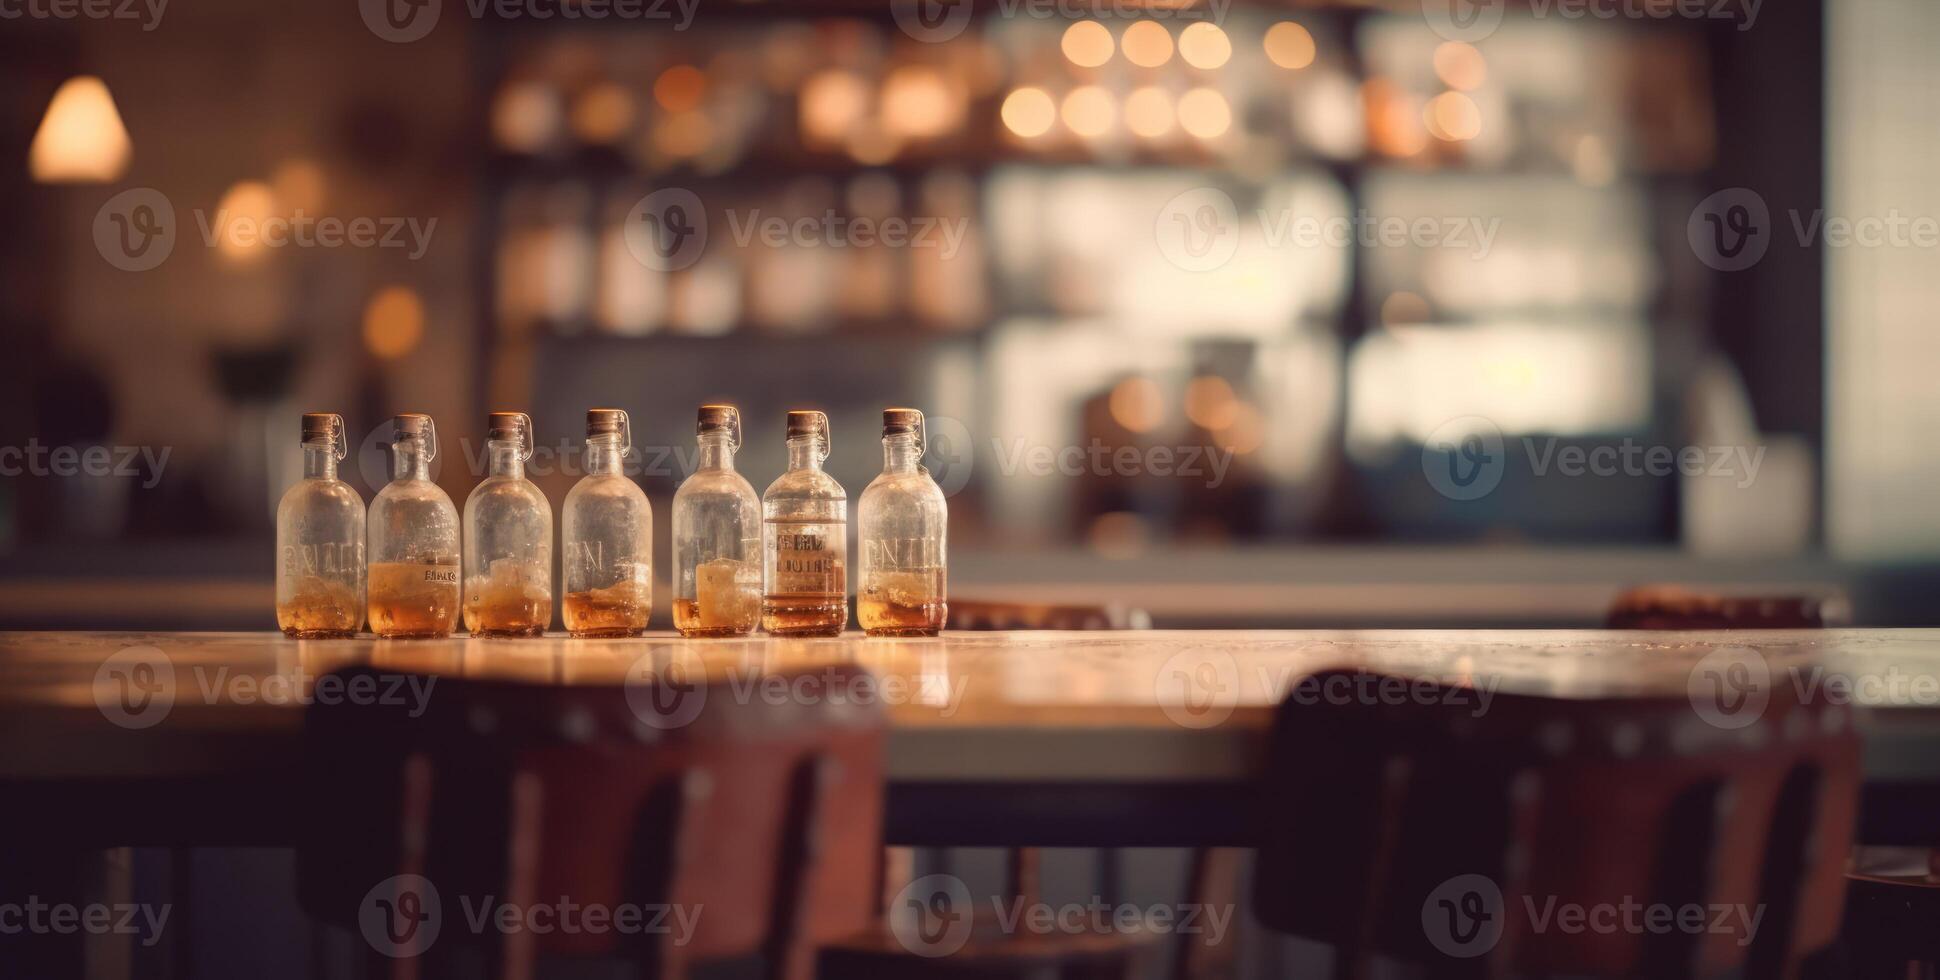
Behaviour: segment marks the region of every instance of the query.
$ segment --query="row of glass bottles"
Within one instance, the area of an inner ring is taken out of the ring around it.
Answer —
[[[394,417],[393,478],[365,510],[361,497],[335,474],[348,449],[341,416],[317,412],[303,416],[304,479],[285,494],[278,511],[277,613],[280,628],[291,637],[316,638],[352,636],[366,619],[380,638],[424,638],[449,636],[462,612],[467,629],[477,636],[539,636],[549,626],[552,600],[552,516],[547,500],[523,473],[532,449],[532,422],[523,412],[489,415],[488,475],[468,497],[462,522],[449,497],[428,477],[438,438],[430,416],[409,413]],[[758,502],[751,486],[733,467],[742,440],[739,413],[733,406],[707,405],[698,412],[699,465],[674,496],[675,629],[687,637],[731,637],[762,629],[782,636],[835,636],[847,623],[847,495],[821,467],[831,447],[828,419],[821,411],[787,413],[788,467]],[[568,494],[562,512],[564,624],[575,637],[626,637],[644,633],[650,616],[652,513],[646,496],[621,468],[632,442],[625,411],[594,408],[587,413],[587,473]],[[940,489],[920,464],[925,427],[919,410],[895,408],[883,411],[884,471],[865,489],[859,504],[861,567],[857,595],[857,618],[869,635],[920,636],[938,634],[946,617],[946,505]]]

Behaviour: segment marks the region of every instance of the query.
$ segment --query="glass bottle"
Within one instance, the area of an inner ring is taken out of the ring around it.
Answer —
[[[448,636],[456,625],[460,609],[460,526],[457,512],[448,495],[429,478],[429,462],[437,456],[438,444],[433,419],[423,414],[401,414],[394,417],[393,478],[372,500],[368,521],[369,617],[371,631],[384,638],[435,638]]]
[[[791,411],[787,413],[788,469],[768,487],[763,497],[763,627],[768,633],[784,636],[836,636],[845,628],[848,613],[846,571],[847,502],[845,490],[821,468],[830,447],[828,417],[819,411]]]
[[[467,629],[478,637],[528,637],[542,635],[552,620],[552,511],[543,493],[524,474],[524,464],[534,450],[530,416],[516,412],[493,412],[488,415],[488,474],[469,494],[464,512],[464,612]]]
[[[742,442],[739,410],[730,405],[706,405],[699,408],[697,427],[699,454],[696,470],[681,483],[673,501],[673,557],[676,581],[674,624],[684,637],[728,637],[750,634],[759,622],[762,605],[762,567],[757,554],[761,544],[761,505],[750,483],[735,470],[734,457]]]
[[[894,407],[883,412],[884,471],[864,489],[858,504],[859,577],[857,587],[857,619],[870,636],[935,636],[942,630],[946,617],[946,544],[947,504],[940,488],[920,462],[924,449],[924,418],[919,410]]]
[[[632,447],[629,415],[621,409],[595,408],[586,412],[586,474],[569,491],[562,508],[562,570],[565,594],[562,609],[565,626],[574,638],[615,638],[641,635],[648,627],[652,606],[652,512],[650,502],[639,486],[623,472],[623,460]]]
[[[277,512],[276,614],[279,627],[287,636],[299,638],[340,638],[354,635],[365,619],[365,503],[356,490],[337,478],[337,464],[348,452],[342,416],[328,413],[307,413],[302,416],[301,439],[304,461],[303,479],[291,487],[281,499]]]

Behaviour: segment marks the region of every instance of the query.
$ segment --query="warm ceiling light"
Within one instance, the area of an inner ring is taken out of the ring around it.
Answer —
[[[626,89],[615,83],[606,82],[592,86],[580,94],[573,104],[570,116],[570,125],[575,135],[584,143],[602,145],[615,143],[625,135],[632,122],[634,109],[632,97]]]
[[[1180,55],[1190,66],[1204,70],[1214,70],[1226,64],[1232,53],[1231,43],[1225,32],[1215,24],[1207,22],[1198,22],[1186,27],[1179,36],[1178,45]]]
[[[1216,90],[1201,87],[1190,90],[1179,99],[1178,112],[1181,126],[1194,137],[1206,140],[1216,139],[1227,131],[1231,123],[1231,110],[1225,98]]]
[[[105,183],[117,180],[125,171],[131,152],[131,143],[106,84],[96,76],[78,76],[63,83],[54,95],[32,141],[29,154],[29,169],[34,180],[45,183]]]
[[[679,64],[668,68],[657,77],[653,87],[655,101],[667,112],[682,112],[697,108],[705,95],[707,85],[706,76],[697,68],[691,65]]]
[[[1048,131],[1056,119],[1056,108],[1050,96],[1042,88],[1024,87],[1011,92],[1003,102],[1000,113],[1004,125],[1014,134],[1028,138],[1039,136]]]
[[[1463,91],[1471,91],[1480,87],[1487,79],[1487,63],[1480,51],[1470,44],[1449,40],[1439,45],[1433,54],[1433,63],[1438,77],[1451,88]]]
[[[1312,65],[1316,55],[1316,44],[1310,32],[1301,24],[1291,21],[1284,21],[1276,24],[1267,31],[1263,40],[1264,50],[1270,60],[1279,67],[1297,70]]]
[[[1128,96],[1125,107],[1125,115],[1127,126],[1136,136],[1149,139],[1160,137],[1171,131],[1175,122],[1175,116],[1172,97],[1167,90],[1153,85],[1136,89]]]
[[[941,71],[928,65],[906,65],[893,70],[883,82],[881,101],[884,123],[889,134],[918,139],[937,137],[953,130],[959,123],[963,108],[959,97]]]
[[[1062,102],[1061,115],[1066,126],[1079,136],[1087,138],[1096,138],[1109,132],[1115,122],[1116,106],[1110,93],[1098,86],[1081,86],[1068,93]]]
[[[1124,31],[1120,43],[1127,59],[1137,66],[1150,68],[1161,66],[1171,58],[1173,51],[1173,40],[1165,27],[1154,21],[1142,20],[1133,23]]]
[[[277,217],[280,211],[275,195],[267,183],[246,179],[235,184],[222,196],[217,209],[217,245],[224,258],[240,264],[250,263],[262,258],[270,244],[263,236],[264,225]]]
[[[1108,408],[1113,419],[1119,426],[1133,433],[1148,433],[1158,427],[1164,416],[1163,398],[1159,386],[1149,378],[1134,376],[1119,382],[1108,395]]]
[[[1480,134],[1482,121],[1480,109],[1472,99],[1461,93],[1452,91],[1443,93],[1430,101],[1424,113],[1424,120],[1430,133],[1439,139],[1450,142],[1471,140]]]
[[[1114,53],[1114,41],[1108,29],[1098,21],[1086,20],[1073,23],[1065,32],[1061,41],[1061,49],[1065,57],[1074,65],[1088,68],[1099,67],[1109,62]]]
[[[840,145],[867,112],[870,99],[869,89],[859,77],[847,71],[832,68],[821,71],[809,78],[801,91],[799,111],[802,129],[812,142],[828,145]]]
[[[363,320],[363,336],[367,349],[379,359],[394,360],[403,357],[417,348],[423,336],[425,321],[423,303],[416,292],[404,286],[390,286],[382,289],[373,296],[366,307]]]

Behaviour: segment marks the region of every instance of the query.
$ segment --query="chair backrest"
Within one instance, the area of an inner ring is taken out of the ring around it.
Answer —
[[[813,699],[752,696],[728,681],[592,686],[552,686],[438,677],[415,718],[411,706],[336,700],[310,708],[306,734],[310,818],[299,847],[299,892],[310,913],[354,929],[368,924],[372,904],[396,900],[375,886],[396,876],[421,876],[434,889],[441,915],[438,943],[483,945],[514,962],[540,953],[629,956],[661,976],[678,976],[689,962],[764,953],[775,976],[808,976],[814,946],[862,929],[873,919],[880,889],[883,725],[879,710],[839,692],[867,678],[862,668],[846,664],[816,669],[815,685],[777,684],[768,690],[838,692]],[[385,690],[397,675],[356,667],[344,675],[342,690]],[[508,909],[521,928],[477,927],[481,912]],[[535,908],[551,919],[577,914],[578,929],[529,917]]]
[[[1687,699],[1574,700],[1495,694],[1355,672],[1333,672],[1304,679],[1278,709],[1270,742],[1254,898],[1263,925],[1334,945],[1346,964],[1377,954],[1431,966],[1431,974],[1526,974],[1698,976],[1741,967],[1750,975],[1771,975],[1828,946],[1837,933],[1845,853],[1853,834],[1859,782],[1859,742],[1846,708],[1773,701],[1756,720],[1734,729],[1708,723]]]

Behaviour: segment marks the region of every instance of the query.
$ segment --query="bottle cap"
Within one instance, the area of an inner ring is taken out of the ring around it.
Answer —
[[[831,449],[832,439],[827,415],[821,411],[809,410],[791,410],[786,413],[786,438],[790,440],[803,437],[818,436],[822,443],[822,458],[826,459]]]
[[[338,459],[347,457],[347,437],[342,417],[334,413],[304,413],[302,417],[302,442],[327,441],[335,451]]]
[[[430,416],[422,413],[402,413],[394,416],[394,442],[406,439],[424,439],[427,443],[426,459],[435,458],[437,450],[437,442],[435,424]]]
[[[513,441],[521,443],[524,458],[530,458],[534,447],[531,417],[524,412],[490,412],[488,416],[488,439],[495,441]]]
[[[723,404],[709,404],[700,406],[697,416],[697,434],[713,431],[725,431],[730,433],[732,447],[738,450],[741,444],[742,425],[738,409],[734,406]]]
[[[884,439],[894,435],[916,433],[919,451],[926,448],[926,431],[924,415],[920,410],[909,408],[886,408],[882,414]]]
[[[622,436],[622,452],[631,449],[630,417],[624,410],[612,408],[592,408],[586,412],[586,432],[588,439],[606,435],[618,434]]]

